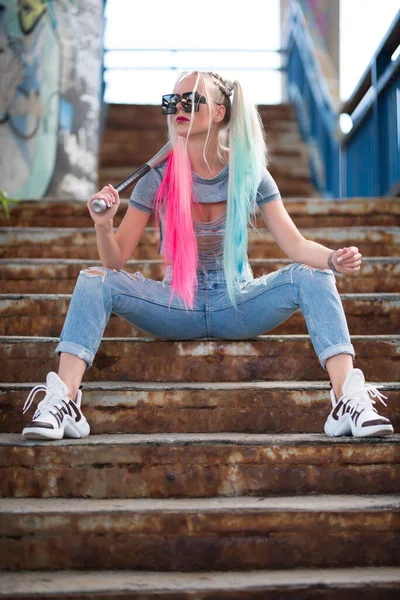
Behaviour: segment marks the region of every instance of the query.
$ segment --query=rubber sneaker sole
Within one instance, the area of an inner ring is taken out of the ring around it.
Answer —
[[[390,423],[386,424],[381,424],[369,427],[362,428],[360,427],[355,427],[350,416],[344,416],[339,422],[329,417],[328,418],[324,426],[324,430],[325,434],[331,437],[348,436],[352,435],[354,437],[380,437],[390,435],[394,433],[393,427]]]
[[[86,420],[80,423],[78,428],[76,422],[66,422],[64,426],[58,430],[43,428],[45,427],[27,427],[23,429],[22,436],[27,439],[59,440],[65,437],[73,438],[77,439],[87,437],[90,432],[90,427]]]

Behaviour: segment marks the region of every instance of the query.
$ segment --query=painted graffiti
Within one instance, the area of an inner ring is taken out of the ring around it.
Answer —
[[[0,145],[2,149],[0,157],[0,188],[19,198],[37,198],[47,195],[84,198],[93,193],[96,183],[98,143],[98,126],[100,106],[101,72],[102,16],[103,0],[85,0],[84,4],[69,0],[0,0]]]

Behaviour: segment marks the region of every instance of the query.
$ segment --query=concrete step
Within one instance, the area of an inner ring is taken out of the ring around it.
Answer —
[[[3,500],[0,509],[0,522],[3,550],[0,561],[2,569],[90,569],[136,569],[176,571],[250,569],[272,569],[380,566],[400,566],[400,556],[398,552],[400,521],[400,499],[394,495],[371,497],[336,495],[332,497],[229,498],[150,500],[91,500],[37,499]]]
[[[50,294],[0,294],[0,335],[5,336],[25,335],[28,333],[34,336],[58,336],[61,332],[72,295]],[[400,334],[400,294],[342,294],[341,297],[350,331],[355,335],[370,334]],[[147,336],[146,332],[141,331],[126,321],[112,314],[109,322],[104,333],[105,337],[124,337]],[[303,314],[299,310],[291,318],[270,332],[276,334],[308,334]]]
[[[222,432],[253,433],[322,433],[325,421],[331,409],[329,382],[304,382],[292,381],[228,383],[214,382],[189,383],[97,381],[82,383],[83,393],[83,411],[90,425],[92,434],[138,433],[218,433]],[[23,416],[21,411],[30,391],[37,385],[43,385],[44,380],[40,382],[0,383],[0,431],[7,433],[20,433],[33,416],[34,408]],[[375,383],[386,397],[387,408],[379,404],[378,411],[390,419],[395,431],[400,431],[400,382],[379,382]],[[38,396],[37,403],[44,397],[43,393]]]
[[[395,567],[354,567],[346,569],[313,569],[271,570],[216,572],[169,572],[119,571],[103,570],[99,571],[77,570],[54,571],[50,574],[37,571],[18,573],[0,573],[0,598],[7,598],[11,600],[30,600],[34,598],[53,600],[70,600],[74,598],[93,600],[153,600],[157,598],[165,600],[309,600],[317,598],[323,600],[352,600],[356,594],[362,596],[364,600],[394,600],[400,593],[400,569]]]
[[[330,438],[323,434],[168,433],[160,434],[125,434],[93,435],[83,439],[64,439],[60,441],[47,441],[25,440],[21,434],[0,434],[1,497],[128,498],[161,498],[257,495],[344,494],[367,494],[398,493],[400,489],[400,434],[379,438],[356,438],[350,437]]]
[[[109,169],[124,168],[134,170],[134,165],[143,164],[167,142],[167,130],[165,117],[160,114],[160,108],[155,106],[119,106],[109,107],[105,130],[100,147],[100,158],[99,181],[101,187],[110,181],[116,183],[126,177],[116,180],[110,179]],[[269,169],[284,196],[295,196],[300,194],[309,197],[315,193],[311,180],[308,162],[308,150],[301,138],[296,118],[292,108],[280,112],[280,108],[260,107],[260,113],[264,122],[270,159]],[[150,123],[144,128],[144,123]]]
[[[313,186],[311,180],[310,175],[298,175],[296,167],[291,171],[276,159],[271,165],[269,169],[271,174],[275,180],[283,198],[314,197],[318,196],[318,193]],[[110,183],[115,185],[122,181],[138,168],[128,159],[126,166],[121,165],[119,160],[117,165],[105,166],[100,167],[98,174],[98,183],[99,189]],[[142,156],[144,162],[162,147],[158,145],[152,148],[152,152]],[[111,175],[116,174],[115,180]],[[288,161],[281,161],[284,163]]]
[[[326,380],[328,374],[321,368],[308,335],[266,335],[243,341],[207,339],[184,341],[167,341],[150,338],[103,338],[93,366],[87,373],[89,381],[119,380],[124,381],[142,381],[221,382],[297,380],[303,381]],[[59,339],[50,337],[17,337],[0,336],[0,363],[8,365],[3,374],[3,382],[18,382],[44,380],[49,370],[56,371],[59,360],[55,352]],[[383,381],[397,381],[399,376],[398,359],[400,352],[400,335],[365,335],[351,337],[357,356],[357,366],[363,370],[368,380]]]
[[[297,226],[301,228],[326,227],[373,226],[400,226],[400,198],[356,198],[331,201],[312,199],[294,199],[290,200],[284,198],[285,207]],[[41,200],[32,200],[22,201],[11,207],[9,220],[2,212],[0,216],[0,227],[93,227],[93,222],[88,212],[85,200],[80,202],[63,199],[48,198]],[[117,169],[109,172],[109,180],[115,182],[123,179],[131,173]],[[127,200],[123,198],[119,211],[114,220],[115,227],[119,226],[121,220],[127,209]],[[259,214],[256,223],[258,228],[265,226]],[[130,195],[129,191],[122,195],[126,198]]]
[[[70,259],[25,259],[0,259],[0,275],[1,289],[3,293],[52,293],[65,294],[72,293],[81,269],[101,264],[100,260]],[[336,281],[340,293],[393,293],[400,292],[400,257],[369,257],[363,259],[363,265],[360,274],[355,277],[345,277],[337,276]],[[145,277],[161,281],[164,275],[164,263],[162,259],[144,261],[130,260],[126,263],[124,270],[134,273],[140,271]],[[259,277],[290,264],[290,259],[251,259],[250,263],[255,277]]]
[[[109,104],[107,112],[107,121],[105,133],[114,129],[118,129],[124,131],[128,129],[135,130],[142,130],[147,136],[148,130],[166,127],[166,117],[162,115],[160,106],[155,105],[115,104]],[[259,105],[258,108],[262,119],[271,124],[271,128],[278,121],[288,127],[298,127],[294,108],[290,103],[275,105]]]
[[[297,122],[290,122],[281,119],[271,122],[266,133],[267,145],[269,151],[269,155],[273,157],[275,151],[296,150],[304,148],[307,154],[307,146],[300,136]],[[143,133],[143,125],[139,123],[139,126],[131,129],[107,129],[104,133],[102,140],[102,147],[106,147],[110,144],[120,143],[131,148],[135,147],[136,150],[135,140],[140,139],[141,136],[147,135],[147,130]],[[152,140],[155,140],[155,135],[162,136],[165,140],[165,122],[155,127],[151,127],[152,131]]]
[[[166,130],[162,128],[143,133],[130,130],[122,132],[118,130],[107,131],[103,137],[100,150],[100,170],[105,167],[132,166],[133,156],[136,164],[143,164],[159,151],[167,142]],[[270,130],[268,147],[269,155],[268,167],[272,174],[276,166],[282,168],[286,165],[289,175],[293,176],[297,173],[309,179],[310,171],[307,163],[308,159],[307,145],[299,138],[299,134],[295,131],[285,132]]]
[[[98,259],[98,253],[94,228],[33,228],[27,227],[21,228],[0,228],[0,258],[63,258]],[[378,227],[338,228],[317,228],[300,230],[306,239],[315,241],[329,247],[335,248],[356,245],[364,256],[400,256],[400,227]],[[285,253],[279,247],[268,230],[264,228],[259,230],[249,229],[248,255],[252,258],[286,258]],[[159,235],[155,227],[147,227],[132,257],[137,260],[158,258]]]
[[[154,128],[144,133],[140,130],[107,130],[102,139],[99,156],[100,164],[100,170],[105,167],[115,167],[130,166],[134,163],[140,165],[145,163],[153,156],[166,144],[168,139],[166,128]],[[308,156],[308,147],[300,137],[298,129],[292,126],[285,129],[284,124],[277,123],[276,128],[270,128],[268,134],[268,168],[273,173],[275,166],[283,167],[285,161],[281,161],[283,156],[293,160],[287,162],[288,173],[293,176],[298,168],[302,167],[302,173],[305,177],[310,178],[310,171],[307,164]]]

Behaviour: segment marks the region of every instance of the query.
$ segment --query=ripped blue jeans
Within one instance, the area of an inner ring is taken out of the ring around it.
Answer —
[[[139,272],[133,274],[99,267],[92,267],[80,272],[73,294],[56,353],[66,352],[82,358],[90,368],[100,344],[105,328],[112,312],[141,330],[159,338],[171,340],[184,340],[208,337],[241,340],[251,338],[268,332],[290,317],[299,308],[303,313],[312,343],[321,365],[326,371],[327,358],[343,353],[355,355],[340,297],[337,291],[335,277],[332,271],[315,269],[300,263],[293,263],[275,272],[254,279],[250,266],[246,264],[237,296],[237,308],[233,307],[229,299],[223,270],[213,271],[198,271],[198,289],[193,310],[186,310],[179,298],[175,296],[170,303],[170,292],[171,272],[167,271],[163,281],[148,280]]]

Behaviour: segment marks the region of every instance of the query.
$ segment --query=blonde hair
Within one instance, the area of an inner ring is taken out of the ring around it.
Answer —
[[[197,75],[193,93],[197,90],[201,80],[204,90],[203,94],[209,104],[213,102],[224,106],[226,110],[224,118],[218,126],[218,156],[222,163],[224,143],[229,146],[229,172],[226,225],[224,239],[224,268],[228,292],[232,304],[236,306],[235,295],[246,260],[248,239],[247,226],[251,214],[255,215],[257,191],[264,171],[267,165],[267,151],[262,123],[256,107],[245,95],[239,82],[226,80],[216,73],[209,71],[182,72],[176,80],[175,87],[188,76]],[[170,162],[157,198],[159,207],[162,202],[178,204],[181,208],[179,212],[169,212],[171,218],[167,220],[165,227],[166,247],[175,249],[165,260],[171,259],[173,268],[179,264],[179,277],[172,281],[172,293],[176,290],[188,306],[193,307],[194,293],[197,286],[197,248],[192,248],[196,241],[193,230],[193,222],[189,215],[193,198],[192,186],[185,185],[181,187],[174,186],[174,193],[168,193],[168,181],[179,181],[185,172],[184,179],[188,183],[188,175],[187,171],[190,167],[187,150],[187,144],[193,124],[194,108],[193,104],[188,134],[184,144],[179,143],[174,129],[172,116],[168,116],[168,133],[176,159]],[[212,114],[209,110],[209,126],[203,152],[205,162],[209,167],[206,156],[212,127]],[[182,252],[186,253],[192,259],[186,262]],[[172,178],[172,168],[176,174]],[[179,222],[175,217],[181,215]]]

